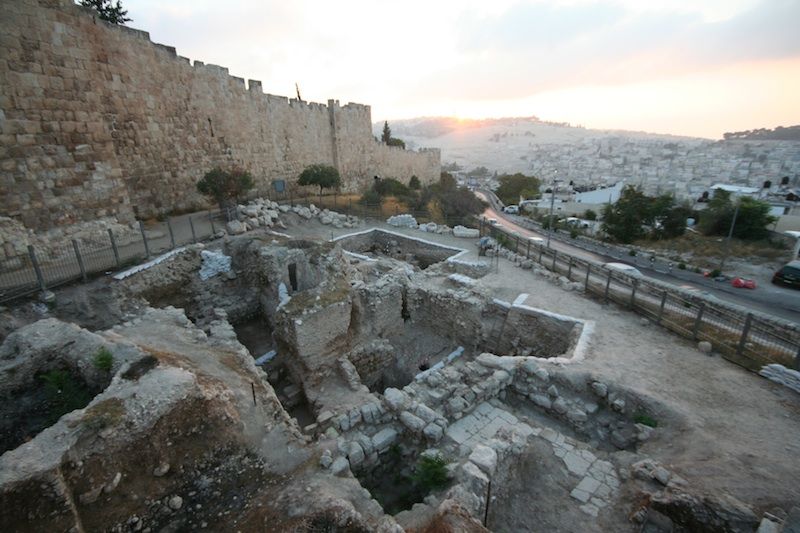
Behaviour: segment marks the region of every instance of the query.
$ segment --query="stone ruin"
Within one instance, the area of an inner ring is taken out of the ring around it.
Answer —
[[[462,260],[463,250],[387,231],[365,231],[324,242],[289,238],[277,233],[230,236],[212,246],[192,245],[156,264],[100,289],[127,303],[123,320],[93,331],[53,318],[26,325],[8,336],[0,347],[0,394],[3,398],[2,455],[0,459],[0,529],[4,531],[176,531],[180,530],[361,531],[478,531],[514,529],[515,507],[553,481],[526,479],[522,466],[533,460],[567,476],[559,487],[588,522],[603,517],[605,531],[754,531],[760,521],[747,505],[731,498],[712,498],[664,466],[635,454],[640,444],[659,435],[647,415],[664,408],[642,394],[595,379],[578,364],[590,350],[594,323],[523,305],[524,295],[510,302],[497,299],[477,281],[488,272],[486,265]],[[77,402],[54,418],[47,389],[54,374]],[[447,478],[434,486],[419,481],[425,460],[442,464]],[[506,496],[492,509],[492,493]]]

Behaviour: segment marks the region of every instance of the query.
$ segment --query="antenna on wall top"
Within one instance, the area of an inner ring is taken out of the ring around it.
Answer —
[[[297,96],[297,98],[299,101],[303,101],[300,94],[299,87],[297,83],[295,83],[296,92]]]

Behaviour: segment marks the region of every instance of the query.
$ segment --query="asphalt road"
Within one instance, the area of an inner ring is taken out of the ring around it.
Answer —
[[[614,250],[583,241],[580,246],[564,240],[559,236],[554,236],[551,240],[551,248],[581,258],[601,262],[621,262],[637,267],[645,276],[687,289],[698,291],[709,297],[715,298],[752,310],[774,315],[789,321],[800,324],[800,291],[770,284],[761,284],[755,289],[738,289],[731,286],[730,281],[715,281],[690,271],[669,268],[668,263],[660,261],[654,263],[641,259],[634,263],[629,256],[614,255]],[[497,199],[482,191],[475,193],[491,205],[483,214],[488,218],[497,220],[499,225],[524,237],[539,237],[546,241],[548,233],[528,222],[526,218],[502,213]]]

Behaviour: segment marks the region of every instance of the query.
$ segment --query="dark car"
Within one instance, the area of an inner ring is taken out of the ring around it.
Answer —
[[[778,284],[787,285],[794,288],[800,288],[800,260],[794,260],[785,265],[774,274],[772,280],[773,283]]]

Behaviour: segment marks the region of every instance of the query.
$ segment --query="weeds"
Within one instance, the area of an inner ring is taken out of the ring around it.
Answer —
[[[108,372],[112,369],[113,365],[113,355],[107,348],[103,346],[98,351],[94,356],[92,361],[95,368],[104,372]]]
[[[51,423],[57,421],[61,416],[74,410],[82,408],[88,404],[92,397],[89,391],[85,386],[74,379],[70,373],[64,370],[55,369],[38,376],[44,383],[45,390],[48,398],[49,412]]]
[[[640,424],[648,426],[652,428],[657,428],[658,424],[657,420],[650,416],[644,413],[637,413],[634,417],[634,422]]]
[[[413,482],[417,485],[422,492],[426,493],[444,488],[448,483],[447,461],[439,454],[434,456],[425,456],[421,457],[417,465],[416,470],[412,478]]]

